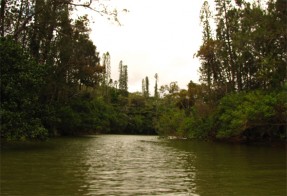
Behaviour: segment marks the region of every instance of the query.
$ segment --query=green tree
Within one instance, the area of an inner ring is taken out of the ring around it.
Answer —
[[[44,139],[48,136],[48,131],[44,126],[41,118],[43,113],[41,106],[41,99],[40,94],[45,84],[44,78],[45,78],[47,71],[44,66],[39,65],[29,56],[25,50],[21,49],[21,47],[11,39],[1,38],[0,43],[0,49],[1,79],[1,137],[8,140]]]
[[[105,97],[106,101],[110,102],[110,89],[112,86],[111,72],[110,57],[111,59],[109,52],[107,52],[102,55],[102,66],[104,69],[104,82],[102,84],[103,94]]]
[[[155,77],[155,81],[154,92],[154,96],[156,99],[159,98],[158,85],[158,74],[156,73],[154,77]]]
[[[211,28],[210,23],[212,18],[211,17],[211,12],[209,6],[208,1],[205,1],[201,9],[201,12],[200,19],[203,26],[203,43],[198,52],[197,53],[197,57],[199,57],[201,61],[201,65],[200,70],[201,75],[200,78],[202,82],[207,83],[209,90],[216,88],[220,85],[221,71],[221,67],[217,59],[216,54],[216,50],[218,43],[213,37]]]
[[[238,140],[246,140],[269,139],[279,138],[280,139],[286,139],[286,103],[286,93],[282,92],[278,94],[278,92],[267,93],[258,90],[247,93],[237,93],[231,94],[223,98],[219,107],[218,108],[218,129],[216,137],[221,138],[235,138]]]
[[[102,65],[105,69],[105,82],[104,82],[106,86],[109,86],[111,77],[111,67],[110,62],[111,64],[111,58],[109,52],[107,52],[103,54],[102,57]]]
[[[233,46],[233,42],[232,38],[234,34],[234,33],[236,33],[235,25],[234,27],[233,22],[235,22],[236,10],[232,8],[232,5],[230,0],[215,0],[217,13],[216,16],[216,21],[217,25],[216,30],[216,35],[217,39],[219,42],[220,48],[217,54],[220,58],[220,62],[224,68],[224,73],[223,71],[224,76],[229,84],[231,89],[229,90],[234,90],[236,85],[235,83],[236,81],[236,56],[235,49]]]
[[[149,89],[149,79],[147,75],[145,78],[145,97],[149,97],[150,94]]]
[[[123,63],[124,62],[120,61],[119,66],[119,85],[118,83],[119,87],[119,90],[125,94],[126,95],[127,95],[128,89],[128,74],[127,65],[123,65]]]
[[[146,88],[145,79],[146,78],[142,79],[142,95],[145,96],[146,94]]]

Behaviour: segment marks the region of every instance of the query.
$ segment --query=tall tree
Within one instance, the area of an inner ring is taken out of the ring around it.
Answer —
[[[124,87],[124,83],[123,85],[124,81],[123,76],[124,78],[123,73],[124,75],[123,70],[123,64],[122,59],[119,63],[119,80],[118,78],[119,85],[119,89],[123,89]]]
[[[123,65],[123,63],[124,62],[120,61],[119,66],[119,89],[123,91],[124,92],[128,92],[128,74],[127,65]]]
[[[142,95],[145,96],[146,94],[146,88],[145,79],[146,78],[142,79]]]
[[[149,89],[149,79],[147,75],[143,80],[142,78],[142,95],[146,98],[148,98],[150,94]]]
[[[109,52],[107,52],[102,55],[102,66],[104,69],[104,79],[103,84],[104,96],[105,96],[108,101],[109,99],[109,89],[112,82],[111,75],[110,57],[110,56]]]
[[[111,78],[111,67],[110,63],[111,59],[109,52],[107,52],[103,54],[102,59],[102,66],[104,67],[105,71],[105,85],[108,86],[110,82]]]
[[[225,78],[227,79],[227,83],[229,83],[232,91],[236,88],[236,70],[235,72],[236,66],[236,62],[235,64],[236,58],[236,54],[233,46],[232,37],[235,32],[232,31],[236,28],[232,24],[234,21],[234,10],[232,10],[232,7],[231,0],[215,0],[217,13],[216,16],[216,20],[217,26],[216,30],[217,34],[217,41],[218,39],[220,45],[220,49],[218,52],[222,60],[221,62],[224,69]],[[239,84],[238,88],[241,88]]]
[[[159,98],[158,85],[158,74],[156,73],[154,77],[155,77],[155,81],[154,92],[154,96],[155,98]]]
[[[145,84],[146,88],[145,86],[146,92],[146,97],[149,97],[150,93],[149,90],[149,80],[148,76],[146,76],[145,80]]]
[[[124,80],[124,91],[128,92],[128,66],[126,65],[123,66]]]
[[[216,36],[214,39],[211,35],[209,21],[210,14],[207,2],[204,3],[201,12],[201,21],[203,25],[203,43],[196,55],[201,59],[201,65],[200,69],[201,75],[201,80],[206,83],[209,89],[217,90],[217,93],[222,95],[227,92],[236,91],[248,90],[261,88],[265,89],[276,88],[282,86],[286,80],[286,48],[283,47],[286,43],[287,38],[285,29],[287,25],[283,22],[286,18],[286,13],[283,8],[287,4],[280,0],[276,1],[272,0],[268,1],[266,6],[262,6],[259,2],[250,3],[243,0],[237,1],[234,5],[230,0],[216,1],[216,7],[217,13],[215,18],[216,26]]]
[[[205,1],[201,9],[201,13],[200,18],[203,28],[203,43],[198,52],[197,53],[197,57],[199,57],[201,61],[200,74],[201,72],[201,81],[208,84],[209,91],[212,87],[217,89],[220,84],[221,67],[217,59],[216,54],[216,50],[218,43],[213,37],[211,28],[210,23],[211,19],[211,13],[208,1]]]

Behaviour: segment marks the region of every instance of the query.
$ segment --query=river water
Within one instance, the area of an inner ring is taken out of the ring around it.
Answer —
[[[159,195],[230,196],[234,195],[243,196],[286,196],[286,149],[282,147],[251,146],[180,140],[163,140],[153,136],[100,135],[75,138],[62,138],[52,139],[47,142],[26,143],[1,146],[1,195],[19,195],[36,196],[41,195],[45,196],[55,195],[59,196],[86,195],[124,195]]]

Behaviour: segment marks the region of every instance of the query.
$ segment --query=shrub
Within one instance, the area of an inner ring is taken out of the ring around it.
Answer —
[[[285,92],[273,92],[269,93],[261,91],[253,91],[246,93],[245,92],[239,93],[235,93],[225,96],[219,103],[217,116],[219,125],[216,137],[221,139],[233,137],[239,137],[242,139],[262,139],[265,137],[279,137],[279,135],[282,135],[282,126],[286,126],[286,102],[285,105],[283,99],[287,97]]]

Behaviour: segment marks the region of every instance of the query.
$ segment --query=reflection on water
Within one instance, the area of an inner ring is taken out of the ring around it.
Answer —
[[[1,195],[88,195],[198,195],[203,196],[218,195],[286,195],[286,153],[284,148],[261,147],[220,144],[206,142],[184,141],[174,141],[160,140],[153,136],[133,136],[101,135],[78,138],[63,138],[53,139],[45,143],[29,143],[5,146],[1,150]]]
[[[196,192],[202,196],[242,196],[287,196],[286,167],[286,148],[282,147],[242,145],[237,145],[207,142],[183,141],[175,141],[169,143],[169,146],[189,152],[192,151],[197,157],[194,166],[196,169]]]
[[[103,136],[80,138],[72,138],[56,139],[51,141],[46,144],[28,144],[10,147],[3,150],[1,162],[1,195],[112,195],[196,195],[195,176],[196,178],[195,168],[193,163],[196,157],[193,153],[182,151],[171,147],[167,147],[164,141],[158,139],[154,136],[124,136],[107,135]]]
[[[188,193],[195,193],[195,169],[191,162],[187,164],[187,160],[194,159],[195,157],[193,153],[178,152],[176,149],[172,148],[163,147],[159,141],[154,137],[134,137],[118,136],[113,138],[105,136],[94,143],[87,151],[86,157],[87,157],[86,163],[91,166],[90,167],[85,179],[89,187],[88,188],[93,193],[100,195],[152,195],[156,194],[169,195],[185,195]]]

